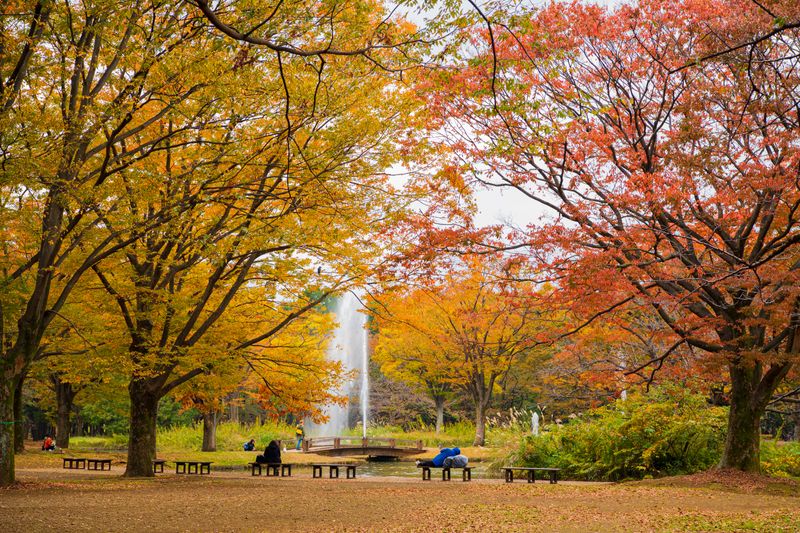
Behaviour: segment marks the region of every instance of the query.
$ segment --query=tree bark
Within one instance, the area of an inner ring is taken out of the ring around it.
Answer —
[[[796,442],[800,442],[800,410],[793,412],[791,419],[792,419],[794,425],[792,437],[792,440]]]
[[[14,400],[13,418],[15,422],[14,426],[14,449],[17,454],[25,452],[25,438],[27,435],[27,424],[22,412],[23,400],[22,390],[24,385],[25,375],[23,374],[20,378],[15,389]]]
[[[444,409],[445,397],[436,395],[434,398],[436,409],[436,419],[435,434],[439,434],[443,429]]]
[[[130,410],[130,423],[127,460],[126,477],[154,477],[152,462],[156,455],[156,428],[158,405],[160,398],[159,388],[148,379],[132,379],[129,384]]]
[[[57,405],[56,434],[56,446],[63,449],[68,449],[71,429],[71,421],[70,419],[74,398],[77,392],[73,388],[71,383],[67,383],[60,381],[57,377],[52,379],[55,386]]]
[[[4,379],[0,381],[0,486],[7,486],[13,484],[15,480],[14,471],[14,421],[14,404],[15,380],[10,380]]]
[[[727,435],[723,455],[719,467],[758,473],[760,472],[760,422],[765,406],[761,406],[755,394],[760,380],[760,370],[739,366],[731,366],[730,373],[732,383]]]
[[[486,424],[485,407],[482,402],[476,402],[476,433],[473,445],[476,446],[484,446],[485,442]]]
[[[207,452],[211,452],[216,451],[216,430],[218,419],[218,411],[212,411],[203,413],[203,436],[202,451]]]

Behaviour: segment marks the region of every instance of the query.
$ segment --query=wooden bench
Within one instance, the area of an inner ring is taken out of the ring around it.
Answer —
[[[557,484],[559,468],[540,468],[518,467],[503,467],[502,469],[505,474],[505,482],[512,483],[514,478],[513,474],[514,470],[527,472],[527,477],[528,483],[535,483],[535,471],[543,471],[549,473],[549,480],[551,484]]]
[[[442,481],[449,481],[451,478],[451,469],[455,469],[462,468],[462,479],[464,482],[471,481],[471,473],[472,467],[467,466],[465,467],[441,467],[442,471]],[[422,480],[431,480],[431,469],[440,467],[434,467],[421,465],[418,467],[422,469]]]
[[[86,459],[82,458],[72,458],[65,457],[63,460],[63,469],[86,469]]]
[[[354,479],[356,476],[356,465],[352,464],[312,464],[312,478],[322,478],[322,473],[323,467],[329,467],[329,478],[339,478],[339,471],[340,467],[346,468],[346,479]]]
[[[247,464],[251,467],[251,476],[260,476],[262,472],[262,468],[265,468],[267,477],[273,476],[277,477],[280,469],[280,477],[291,477],[292,464],[286,463],[260,463],[255,462]]]
[[[86,470],[111,470],[111,459],[102,459],[90,458],[86,460]]]
[[[156,473],[163,473],[166,460],[160,459],[156,459],[154,460],[153,461],[153,472]]]
[[[205,461],[175,461],[176,467],[176,474],[197,474],[201,475],[206,474],[210,474],[210,466],[213,462]]]

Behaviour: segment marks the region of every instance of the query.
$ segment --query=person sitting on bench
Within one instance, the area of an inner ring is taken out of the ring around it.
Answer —
[[[430,460],[417,461],[416,464],[419,467],[427,466],[428,467],[442,467],[446,458],[460,455],[460,450],[457,446],[453,448],[444,448],[440,450],[440,453]]]
[[[281,464],[281,453],[280,448],[278,444],[274,439],[266,447],[263,455],[258,455],[256,458],[256,463],[265,464]]]
[[[54,451],[55,449],[55,444],[52,438],[48,435],[49,436],[45,436],[41,449],[44,451]]]

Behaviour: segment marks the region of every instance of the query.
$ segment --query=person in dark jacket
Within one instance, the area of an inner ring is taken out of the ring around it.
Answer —
[[[274,439],[266,447],[263,455],[258,455],[256,459],[256,463],[267,464],[281,464],[281,453],[280,448],[278,444]]]
[[[460,455],[460,450],[457,446],[453,448],[444,448],[440,450],[440,453],[430,460],[418,461],[416,463],[418,467],[424,466],[435,467],[442,467],[446,458],[458,455]]]

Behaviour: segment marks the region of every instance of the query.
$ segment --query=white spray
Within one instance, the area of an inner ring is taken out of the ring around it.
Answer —
[[[337,300],[334,311],[338,325],[334,333],[334,338],[328,350],[328,359],[342,362],[344,370],[348,372],[355,370],[357,374],[353,379],[343,383],[334,393],[349,398],[360,383],[360,411],[363,428],[362,432],[366,437],[366,425],[368,410],[369,387],[368,378],[368,335],[365,315],[361,311],[361,304],[356,296],[348,292]],[[333,405],[328,407],[329,420],[326,424],[312,425],[311,432],[315,436],[333,436],[342,435],[349,427],[348,421],[349,401],[347,406]]]

